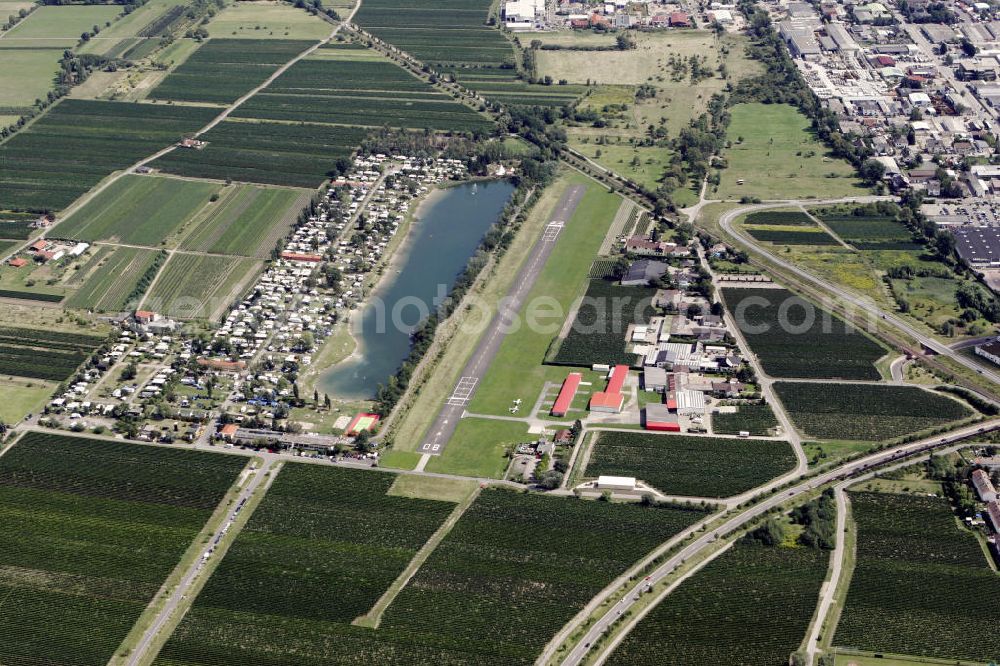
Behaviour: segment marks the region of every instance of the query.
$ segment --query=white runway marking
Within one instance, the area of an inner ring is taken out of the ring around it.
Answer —
[[[564,222],[553,221],[548,224],[545,229],[541,238],[542,242],[554,242],[557,238],[559,233],[564,226]]]
[[[462,376],[458,382],[451,396],[446,400],[446,404],[454,406],[464,406],[469,400],[474,389],[478,382],[478,378],[474,377],[470,377]]]

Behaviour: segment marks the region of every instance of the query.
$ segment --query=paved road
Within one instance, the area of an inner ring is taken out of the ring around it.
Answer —
[[[741,207],[726,212],[720,218],[720,224],[724,230],[743,244],[768,257],[769,261],[794,274],[804,281],[815,285],[830,293],[835,294],[845,303],[857,308],[876,320],[880,319],[903,332],[926,348],[941,356],[945,356],[957,363],[987,378],[992,382],[1000,384],[1000,374],[993,370],[984,367],[941,342],[922,333],[909,323],[892,312],[883,311],[869,298],[848,292],[840,285],[830,283],[772,253],[749,235],[734,226],[734,221],[743,214],[762,208],[773,207],[773,205],[760,204]],[[887,200],[887,197],[858,197],[839,200],[815,201],[788,201],[788,205],[816,204]]]
[[[808,468],[808,460],[802,445],[801,437],[781,401],[777,399],[773,386],[775,380],[766,373],[758,358],[752,351],[744,336],[742,329],[738,325],[728,307],[723,309],[723,317],[728,331],[733,334],[741,354],[751,366],[757,378],[762,395],[770,406],[796,456],[796,467],[792,473],[796,475],[804,474]],[[712,298],[717,302],[721,302],[720,291],[721,284],[705,257],[704,249],[699,245],[698,252],[701,264],[709,274],[716,288]]]
[[[188,595],[193,584],[202,570],[205,561],[200,555],[191,564],[163,607],[145,632],[130,656],[128,662],[129,666],[137,666],[142,662],[155,639],[177,610],[181,603]],[[265,459],[261,467],[254,471],[249,479],[245,481],[243,486],[230,510],[211,537],[210,543],[217,543],[225,534],[236,517],[238,512],[265,480],[269,478],[267,473],[276,461],[272,459]]]
[[[902,355],[892,361],[890,365],[890,369],[891,379],[893,383],[904,383],[904,373],[903,369],[907,359],[906,355]]]
[[[960,341],[949,345],[950,348],[954,350],[960,350],[998,340],[998,336],[994,334],[992,335],[979,337]]]
[[[493,362],[505,337],[509,324],[517,317],[523,303],[545,265],[554,248],[556,241],[582,199],[586,190],[585,186],[575,185],[566,189],[559,201],[548,223],[519,272],[511,289],[502,301],[498,310],[463,369],[457,384],[428,430],[427,436],[418,449],[418,453],[436,455],[443,451],[483,377]]]
[[[736,531],[769,511],[789,502],[830,482],[866,473],[869,468],[891,462],[902,456],[937,448],[962,440],[981,431],[985,432],[1000,429],[1000,418],[967,427],[941,437],[936,437],[880,451],[821,473],[786,490],[766,498],[749,509],[731,518],[717,528],[702,535],[667,560],[645,578],[636,582],[619,603],[615,604],[599,619],[592,626],[560,663],[564,666],[575,666],[581,663],[593,645],[619,617],[625,614],[635,604],[639,592],[655,584],[673,572],[685,562],[710,547],[718,538]],[[613,651],[618,641],[613,641],[603,648],[600,661]],[[640,613],[629,619],[630,626],[639,621],[644,614]]]

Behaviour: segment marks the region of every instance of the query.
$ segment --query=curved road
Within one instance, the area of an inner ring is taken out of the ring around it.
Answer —
[[[945,356],[968,369],[978,373],[995,383],[1000,384],[1000,373],[982,366],[964,356],[954,349],[924,334],[894,313],[884,311],[874,304],[871,300],[848,291],[841,286],[830,283],[818,277],[794,264],[775,255],[733,224],[736,219],[745,213],[781,205],[772,203],[743,206],[724,213],[720,218],[719,223],[724,230],[746,246],[767,257],[769,261],[792,273],[803,280],[839,296],[843,301],[877,319],[881,319],[906,334],[926,348],[941,356]],[[871,196],[841,199],[808,201],[787,201],[784,205],[818,205],[840,203],[861,203],[891,199],[891,197]]]
[[[710,547],[718,538],[735,532],[765,513],[833,481],[845,479],[866,472],[869,468],[891,462],[903,456],[925,451],[956,442],[981,432],[992,431],[1000,428],[1000,419],[995,419],[958,430],[943,437],[936,437],[877,452],[819,474],[788,489],[765,499],[747,510],[731,518],[717,528],[700,536],[667,560],[649,575],[631,587],[620,602],[614,605],[599,619],[591,627],[560,663],[564,666],[578,666],[588,654],[592,645],[623,615],[634,605],[639,597],[638,593],[648,586],[653,586],[674,571],[685,562]],[[602,649],[602,659],[613,650],[617,643],[613,642]],[[630,618],[630,624],[637,622],[641,617]]]

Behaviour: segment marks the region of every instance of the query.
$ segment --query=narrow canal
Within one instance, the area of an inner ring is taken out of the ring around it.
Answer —
[[[355,315],[352,327],[358,345],[353,355],[325,371],[318,381],[319,391],[344,400],[360,400],[373,398],[379,385],[385,383],[396,371],[409,352],[409,335],[425,314],[432,311],[443,295],[448,293],[488,229],[498,218],[514,189],[510,182],[468,183],[433,192],[420,206],[404,241],[378,287],[369,297],[361,313]]]

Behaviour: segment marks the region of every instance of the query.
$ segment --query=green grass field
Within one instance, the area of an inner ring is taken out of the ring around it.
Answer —
[[[121,13],[122,9],[117,5],[69,5],[65,6],[45,6],[38,8],[6,34],[2,40],[6,46],[29,46],[59,48],[70,48],[76,45],[84,31],[90,31],[94,24],[102,27]]]
[[[705,111],[711,95],[725,88],[726,82],[715,70],[724,63],[731,79],[737,80],[759,71],[759,64],[745,56],[746,39],[738,35],[725,35],[718,37],[708,30],[635,33],[637,48],[623,51],[540,50],[537,54],[537,68],[539,76],[549,75],[555,80],[565,79],[572,83],[588,83],[599,86],[626,86],[651,85],[657,90],[656,97],[636,102],[633,91],[622,101],[630,106],[625,117],[632,122],[630,136],[641,136],[649,125],[664,124],[672,138],[691,120]],[[692,84],[685,69],[682,76],[675,77],[672,61],[685,60],[693,56],[705,59],[704,66],[712,70],[713,76]],[[592,94],[582,104],[600,110],[606,102],[600,93]]]
[[[656,189],[667,170],[673,153],[666,145],[634,145],[648,138],[648,127],[665,128],[668,138],[674,138],[692,120],[706,111],[710,98],[730,83],[759,72],[760,65],[745,55],[746,41],[742,35],[728,34],[718,37],[708,30],[636,33],[637,49],[624,51],[541,50],[537,52],[539,74],[591,85],[578,108],[599,112],[605,123],[605,127],[594,127],[589,123],[567,123],[569,145],[599,164],[650,189]],[[614,37],[575,32],[568,34],[538,35],[542,42],[571,46],[590,46],[612,42]],[[701,59],[700,66],[711,71],[711,76],[692,82],[687,65],[693,56]],[[682,206],[695,203],[698,197],[690,188],[680,187],[673,194],[673,201]],[[652,86],[656,95],[637,99],[636,92],[638,85]],[[729,78],[725,80],[717,71],[723,65]]]
[[[22,108],[34,106],[36,99],[44,99],[49,91],[53,89],[56,75],[60,70],[59,62],[63,54],[62,50],[49,48],[30,48],[26,47],[5,48],[6,39],[0,41],[0,59],[3,63],[5,74],[0,79],[0,107],[13,107]]]
[[[554,249],[525,302],[529,304],[543,296],[557,303],[562,316],[538,317],[539,326],[522,326],[506,337],[486,376],[479,387],[469,408],[470,412],[506,415],[512,399],[519,398],[530,404],[537,398],[545,381],[561,382],[565,377],[566,369],[541,365],[550,344],[557,335],[575,300],[585,290],[591,262],[596,254],[622,200],[583,176],[574,176],[566,180],[567,185],[581,184],[587,187],[587,192],[558,238]],[[521,311],[521,323],[526,323]]]
[[[12,379],[8,380],[0,380],[0,393],[4,397],[0,404],[0,423],[13,424],[20,422],[29,413],[38,413],[55,391],[55,385],[35,380]]]
[[[214,183],[167,178],[127,175],[115,182],[58,226],[59,234],[65,237],[87,241],[102,240],[114,240],[122,243],[151,246],[159,245],[176,228],[206,205],[212,195],[220,189],[220,185]]]
[[[209,204],[193,223],[195,228],[186,231],[180,245],[182,249],[267,258],[280,237],[287,234],[300,211],[309,201],[310,193],[306,191],[233,184],[223,189],[218,200]]]
[[[241,288],[260,267],[260,261],[251,258],[211,256],[187,254],[174,254],[168,261],[143,302],[143,307],[175,317],[189,319],[213,318],[239,297]]]
[[[834,198],[868,193],[858,183],[851,166],[842,160],[827,156],[827,149],[809,131],[809,120],[791,105],[737,104],[731,111],[732,117],[727,136],[732,145],[723,155],[729,165],[722,173],[722,179],[717,191],[710,191],[711,198],[738,199],[744,196],[758,197],[764,200],[803,198]]]
[[[504,456],[506,450],[514,448],[518,444],[533,440],[526,423],[499,421],[470,417],[461,420],[454,434],[442,454],[431,458],[426,467],[426,471],[489,478],[502,478],[509,462]]]
[[[413,470],[419,462],[422,456],[414,452],[398,450],[394,449],[381,454],[379,461],[379,465],[385,468],[405,470]]]
[[[645,146],[635,146],[628,142],[628,136],[601,128],[572,128],[568,130],[570,146],[602,166],[647,188],[655,190],[670,162],[672,152],[664,148]]]
[[[475,481],[471,480],[442,478],[416,475],[399,475],[387,492],[388,495],[411,498],[453,502],[460,502],[468,498],[478,485]]]
[[[219,38],[274,39],[288,39],[319,40],[328,36],[332,30],[332,26],[321,19],[302,10],[281,2],[250,1],[230,4],[213,18],[207,26],[210,36]]]

